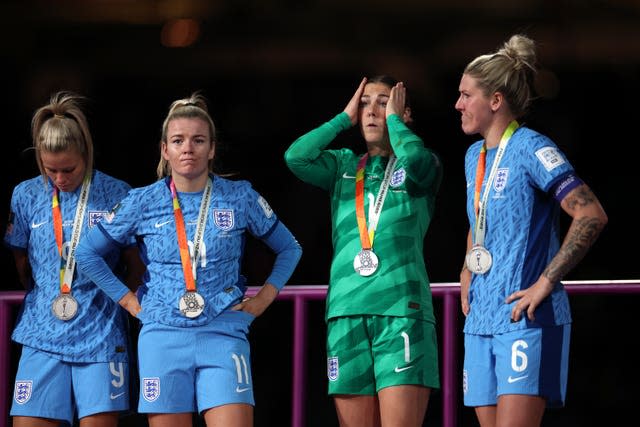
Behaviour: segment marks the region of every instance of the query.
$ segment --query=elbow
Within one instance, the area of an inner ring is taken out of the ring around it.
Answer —
[[[298,263],[301,258],[303,251],[303,250],[300,244],[296,242],[295,253],[296,264]]]
[[[293,147],[290,147],[285,151],[284,156],[285,163],[289,166],[295,163],[296,161],[296,157],[294,153],[293,152]]]
[[[608,223],[608,216],[603,212],[599,219],[600,223],[600,228],[599,233],[603,232],[602,231]]]
[[[601,216],[602,229],[605,225],[606,226],[609,220],[608,221],[608,216],[603,209]]]
[[[289,258],[294,266],[297,266],[301,258],[303,251],[301,245],[295,239],[292,243],[286,250],[287,253]]]
[[[307,155],[302,153],[295,143],[287,149],[284,154],[284,159],[285,163],[289,169],[295,172],[297,170],[303,169],[309,164],[309,159]]]
[[[608,216],[602,207],[603,206],[598,206],[598,207],[597,211],[592,214],[599,225],[599,231],[602,231],[607,224],[608,222]]]
[[[609,218],[606,214],[604,212],[600,218],[600,229],[602,230],[609,222]]]

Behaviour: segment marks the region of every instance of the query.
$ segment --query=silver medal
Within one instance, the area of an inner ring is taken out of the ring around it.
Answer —
[[[187,292],[182,295],[179,301],[179,309],[183,315],[189,318],[194,318],[199,316],[204,310],[205,302],[202,296],[196,292]]]
[[[60,294],[53,302],[52,307],[52,311],[55,316],[60,320],[67,321],[73,318],[77,314],[78,308],[78,304],[76,300],[72,295],[68,294]]]
[[[357,273],[363,276],[369,276],[374,273],[377,269],[379,264],[378,258],[372,250],[368,249],[362,249],[356,256],[353,263],[354,269]]]
[[[478,274],[484,274],[491,268],[492,264],[492,255],[484,246],[476,245],[467,253],[466,258],[466,265],[469,270],[473,273]]]

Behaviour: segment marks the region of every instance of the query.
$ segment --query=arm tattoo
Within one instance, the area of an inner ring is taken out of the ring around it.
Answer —
[[[586,254],[588,250],[597,238],[605,224],[599,218],[586,216],[573,220],[562,245],[558,252],[542,274],[554,283],[562,279]],[[586,186],[581,186],[572,194],[566,200],[566,206],[568,210],[573,211],[597,202],[596,198],[592,191]]]
[[[573,210],[577,207],[586,206],[590,204],[595,202],[596,198],[592,191],[587,187],[583,186],[578,188],[575,195],[572,195],[566,199],[567,205],[570,210]]]
[[[598,236],[604,225],[598,218],[584,217],[573,221],[566,236],[561,248],[542,274],[554,283],[560,280],[584,257],[591,246]],[[580,199],[584,202],[586,199]]]

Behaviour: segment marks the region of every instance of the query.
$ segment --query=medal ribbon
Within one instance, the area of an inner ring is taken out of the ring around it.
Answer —
[[[374,235],[386,196],[387,195],[392,173],[394,169],[397,158],[393,155],[390,156],[380,188],[374,204],[374,209],[370,213],[370,223],[368,229],[366,223],[366,219],[364,211],[364,186],[365,168],[369,153],[365,153],[359,160],[357,165],[355,193],[356,215],[359,230],[362,249],[366,250],[370,250],[373,245]]]
[[[480,194],[481,194],[482,184],[486,170],[486,154],[487,152],[486,143],[483,143],[480,150],[476,172],[475,188],[474,197],[474,207],[476,218],[477,220],[479,210]]]
[[[486,141],[481,147],[476,174],[476,184],[474,198],[474,206],[476,210],[475,245],[483,246],[486,229],[486,213],[490,189],[497,173],[499,163],[504,155],[508,142],[513,134],[519,126],[518,121],[512,120],[502,135],[490,173],[486,183],[484,192],[482,196],[482,202],[479,201],[479,195],[485,171],[485,166],[480,164],[486,162]],[[476,200],[476,195],[478,198],[478,206],[475,206]],[[478,176],[479,171],[482,171],[482,177]]]
[[[206,187],[202,198],[199,212],[196,232],[194,240],[194,249],[193,258],[190,257],[184,220],[179,203],[174,181],[171,179],[170,184],[176,228],[176,231],[186,288],[188,292],[196,292],[196,268],[199,251],[207,219],[207,213],[210,203],[212,188],[212,183],[210,178],[208,178]]]
[[[63,241],[62,218],[57,186],[53,185],[52,210],[54,233],[60,259],[60,290],[62,294],[70,294],[75,267],[75,250],[79,240],[84,218],[84,212],[87,205],[91,180],[91,176],[86,176],[83,181],[80,196],[76,207],[69,252],[65,263],[63,259]]]

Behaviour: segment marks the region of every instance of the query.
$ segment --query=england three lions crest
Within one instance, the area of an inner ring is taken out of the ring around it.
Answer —
[[[234,228],[234,211],[231,209],[213,209],[213,217],[215,226],[219,229],[224,231],[228,231]]]
[[[105,211],[89,211],[89,227],[91,228],[98,224],[103,218],[107,217],[110,213],[111,212]]]
[[[24,404],[29,401],[32,394],[32,388],[33,384],[30,380],[28,381],[16,381],[15,383],[14,398],[16,403],[20,404]]]
[[[495,177],[493,186],[496,193],[502,192],[505,188],[507,184],[509,173],[509,168],[498,168],[497,172]]]
[[[143,389],[142,393],[143,397],[146,401],[151,402],[155,401],[160,395],[160,381],[158,377],[153,377],[151,378],[143,378]]]
[[[392,187],[397,187],[401,185],[405,182],[406,176],[406,172],[404,168],[401,168],[393,172],[390,183],[391,188]]]

